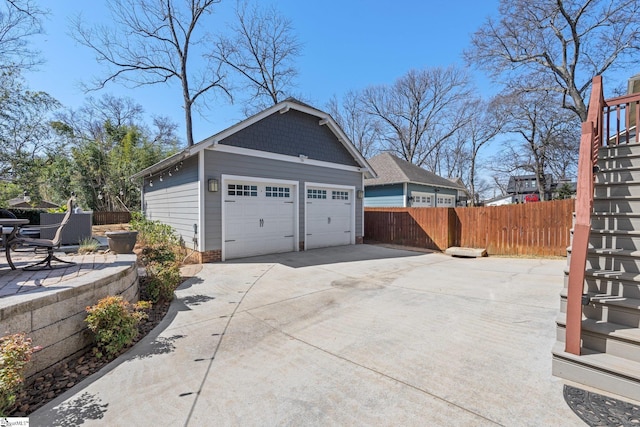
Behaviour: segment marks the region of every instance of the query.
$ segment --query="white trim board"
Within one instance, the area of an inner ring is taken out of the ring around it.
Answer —
[[[220,144],[217,144],[207,148],[209,150],[246,156],[255,157],[292,163],[303,163],[308,165],[326,168],[349,171],[361,173],[365,172],[362,167],[346,165],[316,160],[294,156],[256,150]]]

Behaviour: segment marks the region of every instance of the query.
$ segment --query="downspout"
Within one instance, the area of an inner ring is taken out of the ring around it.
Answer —
[[[406,182],[404,182],[403,185],[403,207],[407,208],[407,203],[409,195],[408,194],[408,186]]]

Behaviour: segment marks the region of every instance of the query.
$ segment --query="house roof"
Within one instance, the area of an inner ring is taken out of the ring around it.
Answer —
[[[284,114],[290,110],[296,110],[319,118],[318,126],[326,125],[331,130],[338,140],[352,156],[361,169],[361,171],[365,173],[365,177],[374,177],[375,173],[373,169],[349,139],[334,119],[328,114],[312,107],[293,98],[287,98],[287,99],[264,110],[246,119],[179,152],[133,175],[132,178],[139,178],[157,173],[205,149],[209,149],[217,146],[219,142],[230,136],[275,113]]]
[[[378,176],[371,179],[365,179],[365,186],[405,183],[413,183],[460,190],[466,190],[463,186],[458,183],[439,176],[409,162],[399,158],[388,152],[384,152],[370,159],[369,163],[373,168]]]
[[[537,192],[537,184],[529,187],[522,186],[520,183],[527,181],[532,182],[537,182],[537,178],[535,174],[530,174],[528,175],[510,176],[507,186],[507,193],[512,194],[518,193],[533,192]],[[553,184],[553,179],[551,174],[545,174],[545,191],[551,191]]]
[[[40,201],[36,206],[32,206],[29,201],[24,199],[24,197],[17,197],[7,201],[9,207],[13,208],[26,209],[30,209],[32,208],[37,209],[41,209],[58,208],[59,206],[53,203],[46,201]]]

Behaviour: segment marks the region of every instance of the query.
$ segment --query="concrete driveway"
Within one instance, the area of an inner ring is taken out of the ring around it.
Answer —
[[[31,416],[31,425],[190,426],[360,425],[419,426],[584,426],[563,400],[563,382],[551,376],[551,349],[555,340],[555,323],[566,260],[494,258],[460,259],[438,254],[413,252],[368,245],[359,245],[253,258],[218,264],[208,264],[176,292],[178,297],[165,321],[133,350]]]

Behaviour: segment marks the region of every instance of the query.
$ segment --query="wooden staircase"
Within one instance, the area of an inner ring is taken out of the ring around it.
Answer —
[[[557,341],[553,351],[553,374],[565,379],[632,399],[640,401],[640,143],[636,142],[635,133],[627,133],[625,140],[632,142],[605,146],[598,149],[597,164],[593,186],[593,199],[582,300],[582,314],[579,355],[566,351],[567,300],[569,267],[565,271],[565,287],[561,295],[561,305],[557,323]],[[572,250],[568,248],[568,267],[571,263]]]

